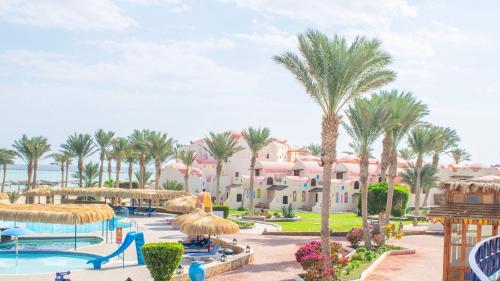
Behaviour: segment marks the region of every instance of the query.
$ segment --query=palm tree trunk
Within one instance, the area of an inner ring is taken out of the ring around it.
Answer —
[[[415,215],[418,215],[418,213],[420,209],[420,204],[421,184],[421,173],[423,162],[422,156],[418,156],[416,163],[416,172],[415,201]],[[414,223],[416,223],[416,222],[414,219]]]
[[[218,203],[222,205],[222,199],[220,193],[220,180],[222,169],[222,165],[221,161],[220,164],[218,161],[216,168],[216,199]]]
[[[36,188],[37,184],[37,176],[38,164],[38,160],[34,160],[33,171],[33,185],[32,183],[33,188]]]
[[[118,188],[119,186],[120,177],[121,167],[121,159],[116,159],[116,178],[115,187]]]
[[[64,185],[64,163],[61,163],[60,170],[61,168],[61,185],[59,186],[63,187]]]
[[[395,179],[397,175],[397,152],[396,147],[393,146],[393,148],[390,153],[391,157],[390,165],[389,170],[389,175],[388,173],[389,180],[387,196],[386,206],[384,222],[381,226],[381,231],[386,228],[384,227],[389,224],[391,216],[393,203],[394,191]]]
[[[103,164],[104,166],[105,152],[104,150],[101,150],[100,162],[99,173],[98,187],[102,187],[102,182],[104,169]]]
[[[67,161],[66,162],[66,169],[65,182],[64,187],[67,187],[68,185],[69,168],[69,162],[70,164],[69,160]]]
[[[382,144],[383,144],[383,150],[381,156],[381,182],[386,182],[386,175],[389,164],[390,158],[391,145],[390,144],[391,140],[389,135],[386,134],[384,137]]]
[[[254,214],[254,190],[255,172],[256,156],[254,155],[252,155],[250,166],[250,178],[249,205],[249,212],[250,216],[253,216]]]
[[[155,177],[155,189],[158,190],[159,188],[159,182],[161,171],[161,165],[160,161],[155,161],[155,166],[156,170]]]
[[[79,159],[78,161],[78,165],[79,181],[79,186],[82,187],[83,187],[83,159]]]
[[[140,158],[139,162],[140,166],[140,170],[139,172],[140,176],[139,181],[139,186],[140,188],[144,188],[145,184],[144,181],[145,175],[144,170],[145,172],[145,162],[144,155],[141,155]]]
[[[436,169],[438,168],[439,160],[439,153],[435,153],[432,158],[432,167]]]
[[[329,240],[330,236],[329,221],[331,198],[330,193],[332,170],[333,165],[336,159],[336,143],[338,136],[338,127],[340,123],[340,118],[335,114],[323,115],[321,136],[323,152],[321,158],[321,160],[324,166],[323,171],[323,184],[321,216],[321,252],[326,258],[326,265],[330,267],[330,242]]]
[[[361,156],[360,167],[360,172],[361,194],[361,198],[362,202],[361,207],[362,218],[363,228],[363,237],[364,243],[366,248],[371,249],[372,245],[371,244],[371,239],[369,230],[368,219],[368,188],[367,184],[368,180],[369,156],[363,152]]]
[[[430,188],[426,188],[428,189],[426,190],[423,202],[423,205],[424,207],[428,205],[428,199],[430,192]]]
[[[7,168],[7,164],[3,164],[3,174],[2,183],[1,190],[2,194],[4,192],[6,177]]]
[[[128,177],[129,185],[129,189],[132,189],[133,188],[132,181],[133,168],[133,164],[134,163],[130,162],[128,168]]]
[[[33,168],[33,163],[31,160],[28,164],[28,176],[27,189],[30,189],[32,180]]]
[[[185,192],[189,192],[189,169],[190,168],[186,167],[186,170],[184,174],[184,188]]]
[[[112,179],[112,164],[111,159],[108,159],[108,166],[107,168],[108,172],[107,170],[108,174],[108,180],[111,179]]]

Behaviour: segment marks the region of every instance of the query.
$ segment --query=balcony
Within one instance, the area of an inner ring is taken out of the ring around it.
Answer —
[[[483,240],[474,246],[468,257],[471,270],[470,281],[488,281],[497,280],[500,276],[500,236],[496,236]]]

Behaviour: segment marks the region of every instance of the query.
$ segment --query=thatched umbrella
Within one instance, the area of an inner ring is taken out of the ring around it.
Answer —
[[[454,190],[466,192],[500,192],[500,176],[482,176],[484,177],[479,177],[471,179],[466,180],[462,180],[450,181],[441,183],[441,188],[444,189]]]
[[[6,193],[0,193],[0,200],[8,200],[9,198],[8,194]]]
[[[182,215],[176,217],[172,223],[173,225],[180,226],[185,223],[189,221],[198,219],[206,215],[208,213],[206,213],[200,209],[195,209],[195,211],[191,213]]]
[[[31,197],[38,196],[44,196],[48,197],[52,196],[52,193],[51,188],[45,187],[36,187],[38,188],[30,189],[24,192],[24,195],[27,196]]]
[[[167,201],[166,204],[166,210],[170,212],[185,213],[191,212],[195,210],[196,206],[196,197],[192,196],[185,196],[183,197],[179,197],[175,199]]]
[[[160,200],[169,200],[174,199],[178,197],[185,196],[190,194],[185,192],[179,191],[164,190],[144,189],[136,189],[116,188],[94,187],[89,187],[85,188],[56,188],[52,190],[52,195],[71,196],[94,196],[98,197],[121,198],[139,199]]]
[[[181,225],[181,231],[186,234],[190,236],[195,236],[206,235],[211,236],[223,234],[233,234],[239,232],[239,226],[235,223],[229,220],[220,217],[212,213],[208,213],[203,216],[199,218],[188,221]]]

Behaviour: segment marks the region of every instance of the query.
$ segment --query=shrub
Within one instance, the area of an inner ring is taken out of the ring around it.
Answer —
[[[225,217],[223,218],[227,218],[229,214],[229,207],[227,206],[220,205],[217,205],[213,206],[212,210],[215,211],[222,211],[224,212],[223,216]]]
[[[312,241],[307,244],[301,245],[295,254],[296,260],[299,264],[301,264],[304,269],[307,265],[308,260],[306,257],[313,254],[320,255],[321,253],[321,241]],[[330,242],[330,253],[333,265],[343,264],[347,262],[347,259],[343,258],[343,251],[342,244],[338,242]]]
[[[362,240],[363,238],[363,229],[359,228],[352,228],[350,232],[346,235],[346,239],[349,241],[351,246],[355,248],[357,248]]]
[[[334,269],[330,266],[326,266],[326,262],[327,260],[325,256],[320,254],[311,254],[305,257],[304,258],[305,268],[306,272],[304,278],[308,281],[322,281],[331,280],[335,277],[335,273]]]
[[[247,209],[245,207],[241,206],[237,208],[237,211],[247,211]]]
[[[295,216],[293,209],[292,203],[287,206],[283,206],[282,209],[282,216],[285,218],[294,218]]]
[[[385,242],[385,238],[383,233],[379,233],[373,236],[373,240],[374,244],[378,247],[380,247],[384,246]]]
[[[380,183],[371,184],[368,188],[368,214],[372,215],[376,215],[382,212],[385,212],[385,208],[387,199],[388,184],[384,182]],[[400,217],[405,215],[408,207],[408,202],[410,194],[410,190],[406,186],[400,185],[395,185],[394,188],[393,206],[391,212],[392,216]],[[361,211],[361,199],[358,202],[358,206],[359,214]]]
[[[148,269],[154,281],[169,281],[182,260],[182,256],[184,251],[183,245],[181,243],[173,242],[156,242],[154,243],[148,243],[142,247],[142,252]]]
[[[120,182],[119,184],[119,188],[129,188],[129,184],[128,180],[125,182]],[[133,189],[137,189],[139,186],[138,187],[138,182],[136,181],[132,181],[132,187]]]

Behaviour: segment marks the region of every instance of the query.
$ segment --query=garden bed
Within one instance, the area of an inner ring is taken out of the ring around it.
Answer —
[[[251,229],[255,227],[255,224],[253,222],[247,221],[242,221],[233,219],[229,219],[238,225],[240,229]]]

